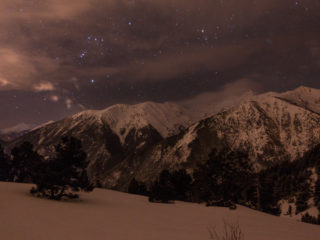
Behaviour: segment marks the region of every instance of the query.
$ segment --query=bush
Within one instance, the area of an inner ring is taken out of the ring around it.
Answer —
[[[206,206],[209,207],[215,206],[218,207],[227,207],[231,210],[235,210],[237,208],[236,204],[235,204],[231,201],[221,201],[223,200],[219,201],[210,200],[206,202]]]
[[[148,194],[147,188],[145,184],[143,182],[139,182],[134,178],[133,178],[130,183],[128,189],[128,193],[133,194],[142,195],[147,196]]]
[[[210,227],[208,228],[210,239],[217,240],[244,240],[244,235],[239,225],[240,224],[232,224],[225,222],[224,223],[224,230],[221,236],[217,233],[215,227]]]
[[[318,216],[318,218],[311,216],[308,212],[306,213],[303,215],[302,214],[301,221],[302,222],[313,224],[318,224],[319,226],[320,222],[320,216]]]

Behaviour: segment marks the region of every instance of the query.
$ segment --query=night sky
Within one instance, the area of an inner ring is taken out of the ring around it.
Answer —
[[[295,1],[289,0],[119,0],[0,0],[0,128],[8,127],[22,122],[38,124],[50,120],[56,120],[84,109],[101,109],[116,103],[136,103],[150,100],[159,102],[185,99],[208,91],[219,92],[225,85],[238,87],[240,81],[243,88],[259,91],[285,91],[301,85],[320,88],[320,0]]]

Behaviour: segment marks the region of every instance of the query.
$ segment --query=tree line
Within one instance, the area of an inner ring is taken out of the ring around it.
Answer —
[[[149,183],[145,183],[132,179],[128,189],[128,193],[140,194],[149,196],[149,201],[168,203],[175,200],[179,200],[199,203],[204,202],[209,206],[225,206],[234,208],[237,203],[258,210],[275,215],[281,215],[279,200],[285,200],[295,204],[295,214],[301,213],[309,208],[309,200],[313,198],[315,206],[320,210],[320,144],[314,148],[306,153],[303,157],[293,161],[274,162],[269,166],[260,171],[255,171],[249,159],[247,154],[239,151],[232,151],[226,148],[219,151],[215,149],[213,149],[206,162],[189,172],[185,169],[182,169],[173,171],[163,170],[155,182]],[[320,216],[311,220],[307,214],[303,214],[302,221],[316,223],[320,222]],[[313,168],[318,177],[314,187],[311,186],[311,180],[312,170]],[[292,214],[292,207],[290,206],[287,214]]]
[[[34,195],[41,197],[57,200],[64,198],[74,199],[79,197],[77,193],[81,190],[88,191],[93,191],[93,186],[89,181],[86,170],[88,163],[86,153],[83,151],[81,141],[72,137],[63,137],[60,143],[54,146],[54,156],[47,159],[37,153],[31,143],[25,142],[20,145],[13,148],[10,155],[6,154],[2,146],[0,146],[0,181],[10,181],[24,183],[33,183],[37,186],[31,188],[30,192]]]
[[[227,148],[221,150],[213,149],[208,157],[207,161],[190,170],[182,169],[172,171],[163,170],[155,181],[147,183],[140,182],[133,178],[129,185],[128,192],[148,196],[151,202],[158,202],[169,203],[175,200],[204,203],[208,206],[223,206],[235,208],[236,204],[241,204],[262,211],[276,215],[280,214],[279,200],[286,200],[291,203],[287,211],[288,216],[293,214],[291,204],[295,205],[295,215],[303,212],[309,208],[310,199],[313,199],[315,206],[320,210],[320,144],[297,160],[291,161],[274,162],[259,172],[255,171],[247,154],[240,151],[232,151]],[[37,185],[29,191],[34,195],[51,199],[59,200],[63,198],[78,198],[77,192],[81,190],[92,191],[93,187],[88,178],[86,169],[88,165],[87,157],[82,147],[81,141],[72,137],[63,137],[61,142],[54,146],[54,153],[52,157],[45,157],[38,154],[34,149],[31,143],[25,142],[13,148],[10,154],[6,154],[4,150],[0,145],[0,181],[7,181],[31,183]],[[320,215],[318,218],[303,214],[302,221],[313,223],[320,223]],[[312,173],[317,176],[315,183],[311,183]]]

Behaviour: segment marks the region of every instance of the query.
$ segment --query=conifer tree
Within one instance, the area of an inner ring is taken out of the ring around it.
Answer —
[[[159,202],[168,203],[172,200],[174,200],[174,190],[170,180],[170,174],[168,170],[163,170],[160,175],[158,180],[153,183],[151,187],[150,192],[149,201],[154,202]]]
[[[86,160],[86,153],[83,151],[81,141],[72,137],[63,137],[61,143],[55,146],[55,157],[52,159],[40,165],[35,166],[34,170],[35,172],[33,179],[37,187],[31,189],[31,193],[42,197],[46,197],[55,200],[59,200],[63,197],[72,198],[76,198],[79,196],[74,193],[81,190],[88,191],[92,191],[93,187],[88,178],[86,171],[88,164]]]
[[[180,169],[182,170],[174,171],[170,176],[170,182],[172,186],[175,200],[188,201],[191,194],[191,185],[192,179],[190,175],[188,174],[187,173],[185,169]]]
[[[253,170],[247,155],[241,152],[233,152],[227,149],[222,149],[220,152],[214,149],[209,156],[209,160],[195,171],[194,177],[195,181],[194,180],[195,187],[203,190],[199,193],[202,195],[201,198],[205,197],[204,201],[212,200],[217,201],[235,201],[233,202],[245,201],[249,199],[248,192],[253,186]]]
[[[2,147],[0,143],[0,181],[5,181],[9,180],[9,172],[10,168],[9,163],[9,157],[8,155],[4,153],[4,149]]]
[[[314,193],[314,200],[315,204],[318,208],[319,210],[320,208],[320,179],[318,179],[315,184]]]
[[[134,178],[133,178],[130,183],[128,189],[128,193],[140,195],[148,195],[148,192],[146,186],[143,182],[139,182]]]
[[[34,152],[33,145],[29,142],[25,142],[20,145],[12,149],[11,153],[12,157],[11,169],[10,174],[12,178],[13,181],[18,182],[31,182],[32,180],[32,173],[35,166],[36,165],[40,163],[42,158],[41,157],[35,150]]]

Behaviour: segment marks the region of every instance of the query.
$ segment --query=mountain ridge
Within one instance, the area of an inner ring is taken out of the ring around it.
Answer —
[[[56,144],[63,135],[72,135],[82,140],[84,148],[87,152],[90,163],[88,170],[90,178],[104,187],[125,190],[133,176],[144,181],[154,179],[162,169],[192,168],[197,164],[206,160],[212,148],[227,146],[233,150],[240,150],[248,152],[250,159],[258,170],[275,161],[282,161],[288,159],[295,159],[320,142],[320,117],[317,102],[320,97],[320,90],[303,87],[283,93],[270,92],[247,97],[238,103],[217,113],[207,113],[209,117],[197,120],[187,115],[186,109],[174,103],[158,103],[148,102],[135,105],[118,104],[103,110],[87,110],[64,119],[34,130],[10,143],[7,149],[26,141],[30,141],[41,154],[50,157],[54,150],[52,146]],[[311,106],[311,110],[305,106]]]

